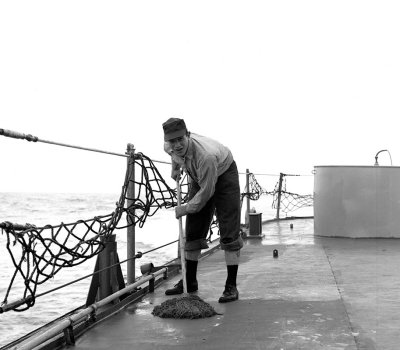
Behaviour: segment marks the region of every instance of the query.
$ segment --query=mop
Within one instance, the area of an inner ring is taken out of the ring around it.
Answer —
[[[217,314],[213,307],[196,295],[190,294],[187,293],[187,280],[186,275],[185,252],[185,234],[183,228],[182,219],[180,216],[179,221],[179,245],[183,284],[184,291],[183,296],[164,301],[161,305],[155,306],[152,312],[153,316],[158,316],[162,318],[191,319],[204,318],[213,316]],[[179,179],[176,180],[178,206],[181,206],[181,192]]]

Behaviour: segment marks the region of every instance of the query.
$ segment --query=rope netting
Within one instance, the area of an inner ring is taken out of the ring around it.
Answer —
[[[259,199],[262,195],[270,195],[274,193],[275,192],[269,192],[264,189],[258,182],[254,174],[253,173],[249,173],[249,191],[248,193],[244,193],[243,192],[242,197],[246,196],[250,198],[251,200],[255,201]]]
[[[306,207],[313,207],[313,195],[302,195],[295,193],[290,192],[286,190],[287,182],[287,176],[300,176],[298,175],[294,175],[282,174],[283,180],[279,191],[279,181],[276,185],[274,191],[274,197],[272,207],[277,210],[278,206],[278,199],[280,195],[279,207],[281,211],[286,213],[295,211],[301,208]]]
[[[313,207],[313,195],[301,195],[285,191],[281,191],[281,196],[280,207],[281,211],[286,212],[284,213],[292,212],[304,207]],[[277,198],[274,198],[273,204],[273,208],[277,210]]]
[[[29,224],[23,225],[6,222],[0,223],[0,227],[6,235],[7,241],[6,246],[15,269],[5,295],[2,305],[7,303],[12,290],[21,291],[23,303],[12,309],[16,311],[24,311],[34,305],[38,286],[52,278],[63,268],[76,266],[99,254],[104,248],[104,241],[117,229],[121,229],[133,225],[143,226],[147,218],[153,216],[160,208],[170,208],[177,205],[176,190],[171,188],[163,178],[151,159],[141,153],[137,153],[130,157],[122,190],[114,212],[103,216],[99,216],[86,220],[79,220],[73,223],[64,223],[39,227]],[[181,181],[183,204],[187,197],[188,190],[187,178],[183,177]],[[134,184],[135,199],[128,197],[128,189]],[[126,215],[126,222],[121,222],[121,218]]]
[[[291,176],[300,176],[298,175],[281,174],[280,178],[276,184],[273,191],[268,191],[263,188],[258,182],[253,173],[249,173],[249,185],[250,191],[247,193],[243,193],[241,197],[248,197],[252,200],[255,201],[259,200],[262,195],[273,195],[272,206],[273,210],[278,208],[285,213],[292,212],[304,207],[313,207],[313,195],[303,195],[286,191],[286,186],[287,184],[286,177]]]

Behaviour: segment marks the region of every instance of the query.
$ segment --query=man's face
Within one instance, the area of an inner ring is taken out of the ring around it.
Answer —
[[[182,157],[186,154],[188,146],[188,142],[189,140],[187,135],[185,135],[169,140],[168,142],[170,145],[175,154]]]

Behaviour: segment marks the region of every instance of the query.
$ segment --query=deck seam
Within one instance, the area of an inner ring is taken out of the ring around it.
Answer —
[[[345,311],[346,317],[348,319],[349,327],[350,325],[350,330],[356,346],[358,350],[361,350],[360,345],[355,334],[356,333],[352,323],[348,312],[346,306],[342,293],[339,287],[335,273],[330,259],[324,245],[322,245],[322,247],[326,256],[329,265],[335,282],[336,288],[339,294],[340,299]]]

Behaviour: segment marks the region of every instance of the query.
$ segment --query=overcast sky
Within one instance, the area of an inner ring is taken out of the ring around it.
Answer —
[[[400,113],[400,1],[267,1],[187,1],[52,1],[0,1],[0,127],[38,136],[40,139],[124,153],[128,143],[133,143],[137,150],[156,160],[169,160],[163,149],[162,123],[170,117],[183,117],[190,131],[215,138],[231,148],[240,171],[276,174],[280,172],[310,174],[316,165],[373,165],[375,153],[388,148],[394,165],[400,165],[400,143],[398,122]],[[0,137],[0,191],[120,192],[126,164],[125,158]],[[388,152],[379,156],[380,165],[391,165]]]

